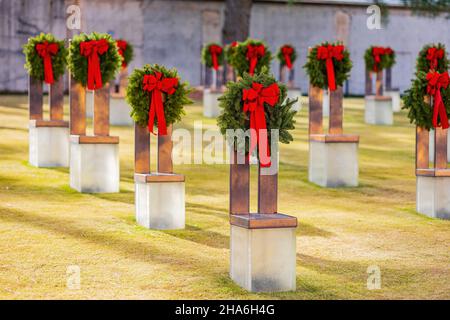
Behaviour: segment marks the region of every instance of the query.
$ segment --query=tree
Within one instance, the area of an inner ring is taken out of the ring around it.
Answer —
[[[446,12],[448,19],[450,16],[450,0],[402,0],[404,4],[412,9],[413,13],[421,15],[436,16]]]
[[[253,0],[226,0],[225,9],[225,19],[223,28],[222,33],[222,39],[224,44],[229,44],[235,41],[243,41],[247,39],[249,35],[250,24],[250,20],[252,4]]]

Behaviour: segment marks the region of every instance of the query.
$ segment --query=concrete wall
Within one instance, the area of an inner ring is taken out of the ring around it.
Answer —
[[[65,37],[65,9],[70,3],[79,2],[82,12],[82,29],[86,32],[95,31],[111,33],[115,37],[122,37],[134,44],[136,58],[130,65],[131,69],[146,63],[157,63],[178,68],[182,77],[193,85],[199,85],[201,77],[200,52],[203,43],[211,41],[219,41],[223,20],[224,3],[220,1],[120,0],[0,0],[0,91],[25,91],[27,87],[27,77],[23,66],[24,60],[21,47],[29,37],[42,32],[52,32],[61,37]],[[366,7],[360,6],[300,4],[290,5],[279,3],[265,3],[257,2],[253,5],[250,36],[266,40],[274,54],[277,47],[284,43],[291,43],[296,46],[299,56],[295,66],[295,82],[305,90],[307,86],[308,80],[301,66],[305,63],[307,48],[325,40],[341,39],[348,45],[354,65],[348,85],[349,94],[364,94],[364,66],[363,53],[370,44],[388,45],[396,50],[398,59],[393,71],[393,85],[403,90],[408,87],[413,71],[417,53],[424,44],[437,41],[444,42],[450,49],[450,39],[448,31],[450,22],[444,18],[431,18],[411,16],[408,10],[392,8],[390,12],[390,22],[383,30],[369,30],[366,26]],[[278,64],[275,59],[272,65],[274,73],[278,75]]]

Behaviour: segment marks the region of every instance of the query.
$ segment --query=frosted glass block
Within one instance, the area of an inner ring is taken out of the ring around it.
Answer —
[[[296,243],[295,228],[246,229],[242,227],[231,225],[230,236],[230,277],[239,285],[249,291],[256,292],[270,292],[291,291],[296,290]]]
[[[293,103],[292,110],[295,111],[300,111],[302,106],[301,103],[301,96],[302,94],[300,89],[296,89],[292,88],[290,89],[288,89],[287,96],[287,98],[293,99],[297,99],[298,97],[298,101],[294,104]]]
[[[29,126],[29,161],[31,165],[38,167],[69,167],[69,128],[61,127],[39,127]]]
[[[203,92],[203,114],[204,116],[209,118],[213,118],[217,117],[220,113],[219,103],[218,98],[224,93],[218,92],[213,92],[209,89],[205,89]]]
[[[392,99],[384,100],[376,100],[374,96],[365,96],[365,122],[369,124],[382,125],[393,125],[393,118]]]
[[[134,123],[130,115],[131,110],[130,106],[126,103],[125,98],[121,98],[111,97],[110,100],[110,124],[120,126],[132,126]]]
[[[330,111],[330,96],[328,90],[323,90],[323,117],[329,117]]]
[[[434,129],[430,129],[429,134],[429,160],[430,162],[434,162]],[[447,133],[447,161],[450,162],[450,130],[448,130]]]
[[[416,178],[416,211],[433,218],[450,219],[450,177],[440,177],[418,176]]]
[[[392,98],[392,106],[393,112],[400,112],[401,110],[401,102],[400,93],[397,89],[396,91],[385,91],[383,95],[388,96]]]
[[[120,181],[118,144],[81,144],[71,141],[70,168],[70,186],[80,192],[93,193],[110,193],[119,192],[119,179]]]
[[[310,141],[309,160],[309,181],[317,184],[323,187],[353,187],[358,185],[358,143],[348,142],[344,143],[340,142],[324,143],[325,142]]]
[[[173,229],[185,229],[185,182],[153,182],[145,183],[135,182],[135,199],[136,219],[138,224],[149,229],[158,229],[162,230]]]
[[[93,118],[94,102],[94,91],[86,89],[86,117],[91,118]]]

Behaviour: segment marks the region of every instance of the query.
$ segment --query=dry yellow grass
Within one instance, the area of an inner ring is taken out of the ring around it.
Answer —
[[[154,231],[139,227],[134,223],[133,162],[133,132],[131,128],[112,127],[112,134],[120,136],[121,194],[80,194],[68,188],[68,169],[39,169],[28,165],[27,118],[27,96],[0,96],[0,298],[5,299],[226,299],[256,299],[277,298],[300,299],[450,299],[450,221],[430,219],[415,213],[414,140],[414,128],[408,123],[404,113],[395,115],[395,127],[368,126],[363,123],[363,99],[345,99],[345,132],[361,134],[359,153],[360,173],[360,187],[341,189],[320,188],[307,181],[307,112],[304,108],[297,117],[297,128],[294,133],[295,143],[281,146],[280,199],[280,212],[297,216],[299,220],[297,236],[297,292],[271,294],[252,294],[236,286],[229,278],[228,169],[227,165],[179,165],[175,171],[186,175],[186,229],[179,231]],[[367,290],[367,267],[375,264],[381,268],[381,290]],[[81,270],[81,290],[67,289],[67,268],[77,264]],[[193,120],[202,120],[201,105],[188,106],[188,115],[179,126],[192,129]],[[205,127],[215,127],[214,120],[203,119]]]

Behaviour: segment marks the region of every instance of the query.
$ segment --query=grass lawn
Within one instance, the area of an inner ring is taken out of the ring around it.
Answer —
[[[40,169],[28,165],[28,124],[27,97],[2,95],[0,99],[0,298],[5,299],[236,299],[423,299],[450,298],[450,221],[430,219],[415,212],[414,127],[409,124],[404,112],[395,115],[395,126],[386,127],[365,125],[363,118],[363,99],[345,98],[345,132],[360,134],[359,156],[360,186],[356,188],[328,189],[313,185],[307,181],[308,152],[306,107],[296,117],[297,123],[293,143],[280,146],[279,211],[298,217],[297,244],[297,291],[287,293],[251,294],[235,285],[229,278],[228,165],[176,165],[175,172],[186,174],[186,229],[179,231],[154,231],[137,226],[134,218],[133,151],[133,129],[125,127],[112,127],[111,135],[120,135],[121,192],[117,194],[81,194],[70,189],[68,168]],[[187,115],[178,126],[192,130],[194,120],[203,120],[204,129],[215,128],[215,120],[202,118],[201,104],[187,107]],[[367,290],[368,267],[374,265],[381,269],[381,290]],[[67,267],[78,265],[81,271],[81,289],[67,289]],[[256,176],[252,176],[252,207],[256,208]]]

